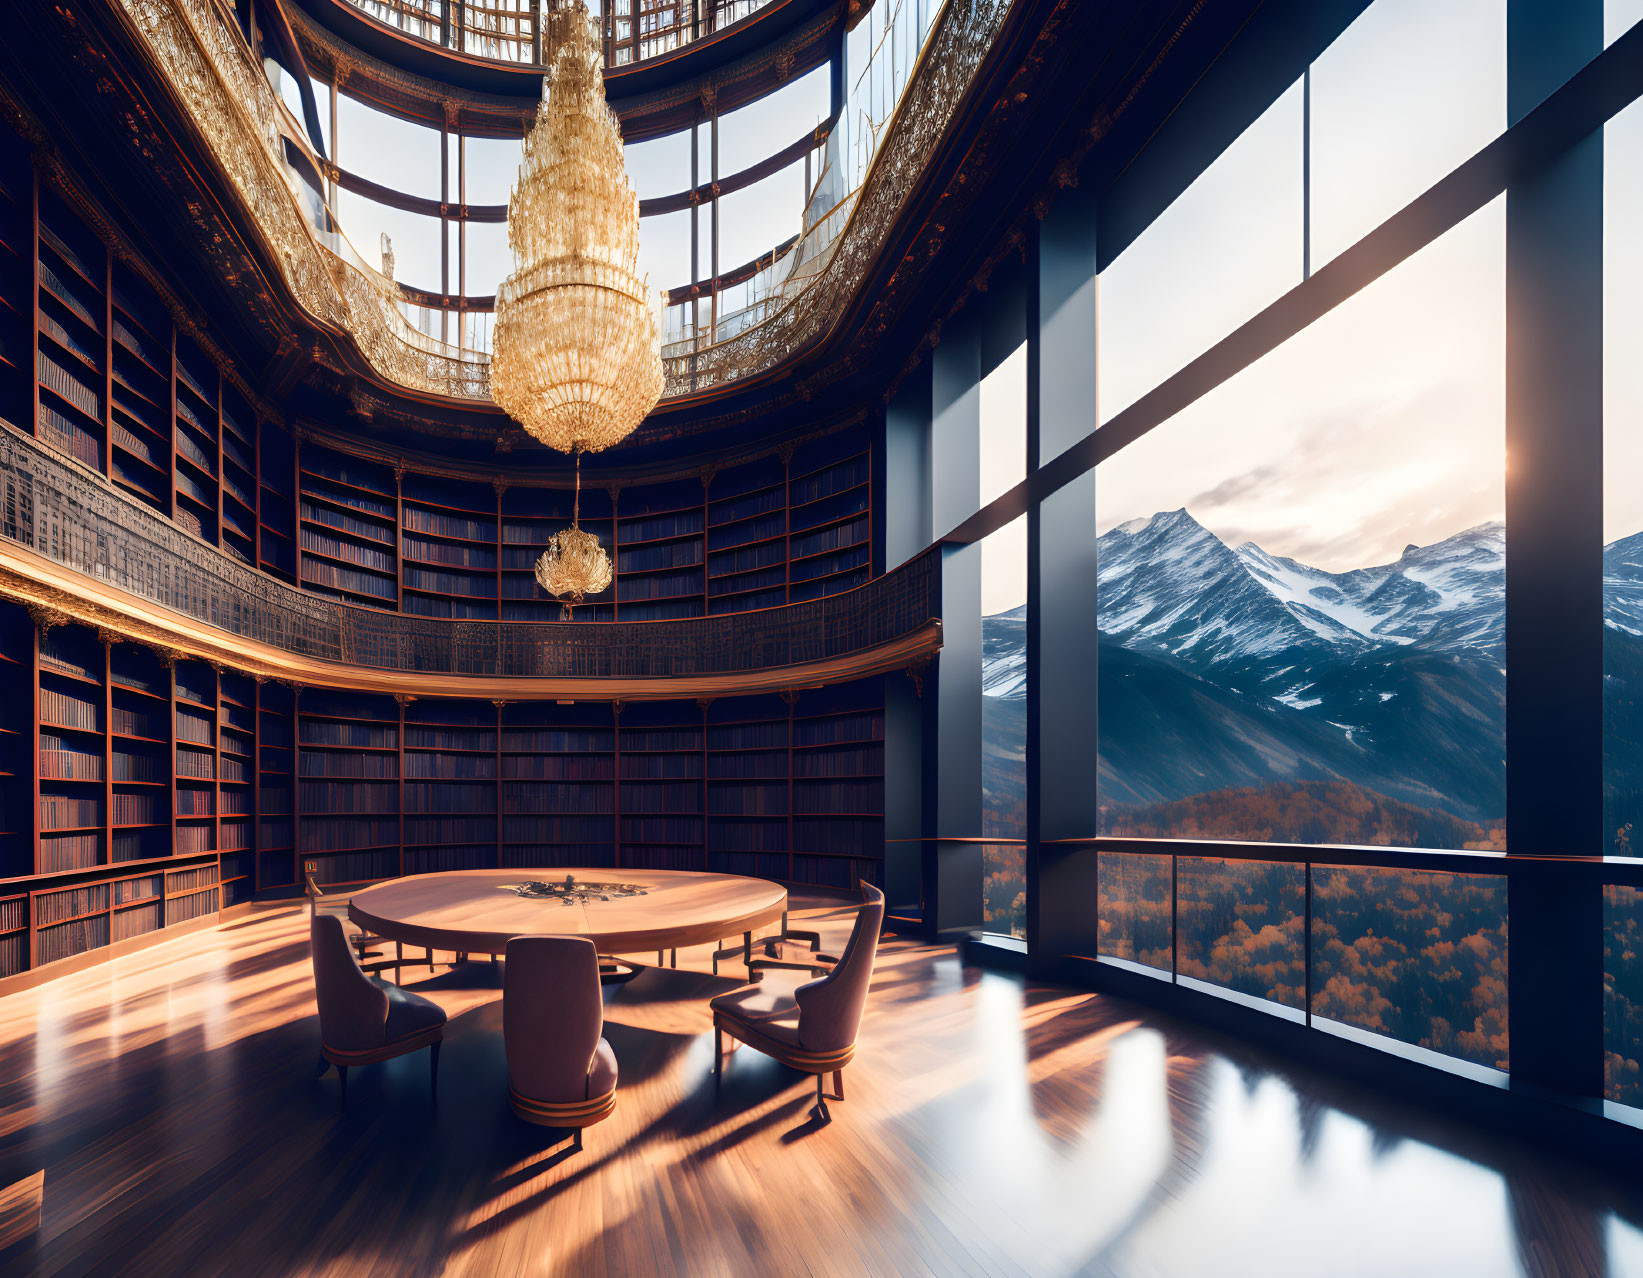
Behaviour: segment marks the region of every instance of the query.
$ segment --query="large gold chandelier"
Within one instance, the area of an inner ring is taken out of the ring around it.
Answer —
[[[520,178],[510,197],[507,226],[516,269],[497,290],[491,378],[493,399],[537,440],[564,453],[600,451],[624,440],[656,405],[663,388],[658,318],[638,269],[638,201],[626,178],[619,123],[605,101],[599,40],[584,1],[574,0],[548,13],[548,35],[553,49],[536,123],[525,140]]]
[[[545,591],[561,600],[566,620],[574,605],[609,588],[612,562],[596,536],[579,528],[580,455],[615,445],[632,433],[659,400],[663,385],[657,315],[647,296],[648,280],[638,273],[639,201],[628,183],[618,120],[605,101],[599,37],[583,0],[550,9],[546,26],[552,52],[537,121],[525,141],[519,181],[510,196],[507,228],[516,268],[497,292],[491,378],[493,399],[539,441],[576,459],[576,492],[572,526],[554,535],[536,565],[536,579]]]

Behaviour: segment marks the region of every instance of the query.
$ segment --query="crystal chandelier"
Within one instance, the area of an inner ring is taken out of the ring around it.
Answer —
[[[600,451],[624,440],[656,405],[663,387],[658,318],[638,269],[639,201],[627,181],[619,123],[605,101],[599,37],[583,0],[552,8],[546,19],[552,51],[537,121],[525,141],[520,177],[510,197],[507,226],[516,269],[497,290],[491,378],[493,399],[536,439],[561,452]]]
[[[579,528],[579,487],[580,450],[576,455],[576,478],[572,526],[553,535],[535,566],[535,579],[547,593],[561,600],[561,620],[571,620],[573,605],[582,603],[585,597],[599,594],[610,586],[613,575],[611,560],[596,536]]]

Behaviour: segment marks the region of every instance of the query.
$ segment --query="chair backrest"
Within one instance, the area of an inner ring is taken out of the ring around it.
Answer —
[[[799,987],[795,994],[800,1010],[798,1035],[805,1050],[823,1052],[843,1049],[855,1043],[873,971],[885,908],[885,895],[876,887],[864,881],[860,884],[865,903],[859,909],[849,940],[834,969],[824,977]]]
[[[341,919],[329,914],[315,914],[311,920],[311,949],[322,1041],[327,1047],[347,1051],[369,1050],[384,1043],[389,1002],[387,993],[372,982],[362,969],[347,940]]]
[[[589,1068],[602,1037],[603,1003],[597,949],[586,937],[542,936],[511,938],[505,952],[503,1027],[510,1082],[517,1093],[533,1100],[556,1104],[586,1099]]]

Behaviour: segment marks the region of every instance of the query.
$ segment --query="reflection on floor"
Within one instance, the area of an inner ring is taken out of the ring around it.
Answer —
[[[951,950],[889,940],[882,953],[858,1058],[829,1128],[810,1125],[808,1081],[744,1049],[715,1102],[707,998],[737,982],[708,974],[707,950],[680,952],[681,970],[651,971],[610,995],[607,1033],[621,1061],[620,1107],[572,1158],[509,1113],[496,972],[484,964],[409,977],[450,1011],[438,1113],[429,1112],[423,1055],[358,1071],[341,1115],[334,1072],[315,1079],[316,1027],[303,912],[293,909],[256,915],[0,1001],[0,1185],[45,1170],[40,1233],[0,1259],[16,1273],[251,1274],[901,1274],[1344,1275],[1643,1274],[1643,1194],[1575,1167],[1374,1099],[1118,1001],[961,968]]]

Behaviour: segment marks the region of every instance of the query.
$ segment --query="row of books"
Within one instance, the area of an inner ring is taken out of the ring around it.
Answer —
[[[29,936],[25,932],[0,937],[0,977],[16,975],[28,969]]]
[[[620,789],[619,807],[622,813],[642,814],[683,812],[692,813],[703,811],[702,785],[698,782],[659,781],[625,783]]]
[[[393,579],[304,557],[302,568],[303,584],[321,586],[386,600],[395,599],[399,590]]]
[[[215,756],[209,752],[189,749],[180,745],[175,752],[177,778],[197,780],[215,780]]]
[[[609,841],[588,843],[520,844],[504,845],[500,851],[500,865],[507,868],[583,866],[608,866],[614,864],[614,849]]]
[[[110,920],[106,913],[79,920],[38,929],[35,935],[35,949],[38,963],[42,965],[78,955],[108,945],[110,937]]]
[[[304,527],[301,532],[301,545],[304,551],[340,560],[380,573],[393,574],[396,570],[393,553],[373,545],[364,545],[356,541],[341,539],[311,527]]]
[[[220,779],[226,783],[242,784],[249,781],[249,769],[246,761],[230,754],[222,754],[220,758]]]
[[[786,585],[788,575],[784,566],[743,574],[710,578],[708,588],[711,595],[717,596],[762,590],[773,591]],[[744,600],[737,604],[738,609],[772,605],[758,605]],[[776,603],[782,602],[779,597],[772,596]]]
[[[869,461],[866,454],[861,454],[794,481],[790,486],[792,503],[796,506],[806,504],[866,484],[869,478]]]
[[[322,526],[351,536],[389,546],[393,546],[394,536],[392,528],[377,524],[345,512],[304,500],[300,507],[301,519],[306,522]]]
[[[691,540],[618,551],[615,567],[619,573],[653,572],[700,565],[704,559],[701,540]]]
[[[111,755],[114,782],[163,782],[169,779],[166,771],[164,759],[156,754],[129,751],[116,748]]]
[[[675,575],[661,576],[616,576],[617,595],[619,602],[673,599],[701,594],[704,588],[702,575],[698,572],[686,572]]]
[[[277,819],[271,820],[265,818],[260,822],[259,833],[259,845],[264,848],[283,848],[293,846],[293,822],[288,819]]]
[[[35,915],[37,927],[109,909],[110,885],[106,883],[96,883],[83,886],[42,893],[35,897]]]
[[[199,824],[178,827],[174,834],[174,845],[176,853],[182,855],[210,852],[216,850],[216,828],[214,824]]]
[[[793,789],[794,805],[797,811],[808,814],[851,813],[870,813],[882,811],[884,800],[884,785],[881,779],[859,779],[838,781],[795,781]]]
[[[165,902],[165,925],[170,926],[218,912],[219,889],[214,887],[209,890],[182,897],[168,898]]]
[[[312,858],[315,880],[321,884],[368,882],[397,875],[399,871],[399,854],[397,849],[380,849],[368,851],[341,852]]]
[[[130,879],[120,880],[113,883],[113,905],[117,907],[126,904],[162,895],[163,891],[163,875],[154,874]]]
[[[494,571],[497,566],[496,552],[489,547],[455,544],[406,535],[402,540],[401,552],[406,559],[430,562],[460,568]]]
[[[178,740],[212,747],[216,742],[216,726],[213,718],[184,708],[178,707],[175,718],[176,736]]]
[[[802,751],[794,755],[793,773],[794,777],[834,777],[869,776],[882,773],[884,765],[882,744],[856,745]]]
[[[399,822],[397,817],[374,818],[305,816],[298,825],[300,847],[304,852],[372,848],[397,845],[399,841]]]
[[[624,753],[621,757],[621,776],[623,780],[679,780],[702,777],[703,772],[703,756],[699,753]],[[607,757],[605,776],[609,774]]]
[[[497,759],[493,756],[469,754],[443,754],[413,750],[405,755],[405,774],[407,778],[474,780],[491,780],[497,777]]]
[[[700,750],[702,745],[702,734],[699,727],[684,727],[672,729],[655,729],[649,730],[623,729],[620,739],[622,751],[691,751]]]
[[[430,817],[407,817],[405,821],[404,845],[463,844],[496,843],[498,826],[496,818]]]
[[[248,820],[221,820],[219,830],[219,851],[224,852],[247,849],[253,847],[252,834],[252,823]]]
[[[785,748],[777,750],[726,752],[712,753],[707,758],[707,775],[710,780],[720,780],[785,778],[789,770],[789,754]]]
[[[158,899],[150,903],[119,911],[112,916],[112,939],[117,942],[130,939],[160,929],[164,922],[164,903]]]
[[[398,784],[383,782],[305,781],[298,786],[299,809],[306,813],[389,813],[397,810],[399,802]]]
[[[864,516],[848,522],[794,536],[791,541],[790,556],[795,559],[855,547],[867,541],[870,535],[868,519]]]
[[[11,932],[26,929],[28,925],[28,911],[29,901],[27,895],[13,897],[0,902],[0,932]]]
[[[113,812],[115,825],[130,825],[153,824],[164,819],[164,810],[157,802],[158,796],[152,793],[133,794],[118,793],[113,796]],[[198,798],[211,799],[211,791],[184,791],[177,794],[179,815],[190,813],[192,802]]]
[[[613,811],[614,797],[613,787],[600,786],[592,787],[574,783],[560,784],[549,782],[523,782],[511,781],[502,783],[501,809],[504,814],[538,813],[547,815],[608,813]]]
[[[303,719],[300,724],[300,742],[305,745],[383,749],[394,749],[398,743],[398,729],[396,724],[374,724]]]
[[[145,708],[124,707],[116,703],[112,708],[111,723],[113,732],[124,735],[153,739],[163,739],[166,735],[164,724],[160,711],[150,711]]]
[[[102,825],[102,800],[95,797],[81,797],[58,794],[41,794],[39,801],[39,821],[41,830],[70,829]]]
[[[101,731],[100,706],[96,701],[42,685],[39,690],[41,720],[46,722],[67,727],[95,731]]]
[[[471,847],[435,847],[407,848],[404,853],[404,873],[409,874],[431,873],[496,868],[495,847]]]
[[[323,777],[353,779],[397,779],[399,759],[391,754],[348,754],[331,751],[303,751],[300,760],[300,775],[307,777]]]
[[[405,731],[405,744],[407,749],[493,751],[497,750],[497,737],[495,731],[484,729],[429,726],[407,723]]]
[[[554,817],[532,816],[503,817],[501,838],[504,843],[523,843],[540,844],[570,842],[601,843],[608,844],[613,840],[615,832],[615,820],[613,816],[582,815],[568,815]]]
[[[468,518],[445,512],[406,506],[403,511],[402,523],[404,531],[472,541],[491,542],[496,541],[496,523],[492,520]]]
[[[492,786],[444,782],[406,782],[404,786],[404,812],[492,813],[496,811],[496,797]]]
[[[219,867],[215,865],[205,865],[166,872],[166,893],[171,894],[190,892],[200,888],[217,884],[219,880]]]
[[[702,839],[702,820],[698,817],[624,817],[620,821],[620,836],[624,843],[676,844],[691,843],[700,844]]]
[[[834,575],[864,567],[867,559],[867,547],[862,545],[854,548],[793,563],[790,569],[790,578],[795,587],[807,582],[815,582]]]
[[[39,775],[41,779],[101,781],[103,775],[103,761],[101,755],[66,746],[59,737],[42,734],[39,756]]]
[[[714,530],[709,535],[709,555],[720,551],[742,547],[785,537],[788,530],[787,513],[777,512]]]
[[[248,788],[224,788],[221,792],[220,811],[224,816],[248,816],[253,814],[252,794]]]
[[[767,750],[777,747],[787,747],[789,739],[787,721],[775,721],[709,726],[707,742],[709,750]]]
[[[614,729],[557,729],[544,727],[531,729],[503,729],[500,749],[506,752],[591,754],[607,753],[613,750],[615,739]]]
[[[783,510],[787,500],[785,485],[778,485],[747,495],[715,500],[710,504],[708,516],[709,527],[713,527],[738,521],[756,515]]]
[[[840,715],[798,720],[795,725],[794,743],[798,746],[805,746],[852,743],[873,740],[882,741],[884,734],[884,721],[882,715],[870,713]]]
[[[622,520],[619,525],[618,536],[618,545],[677,537],[684,537],[703,532],[703,513],[699,508],[663,515]]]
[[[53,873],[95,867],[101,863],[101,835],[97,833],[81,833],[42,837],[39,841],[37,855],[37,873]]]
[[[730,785],[721,783],[708,787],[706,809],[708,813],[718,815],[786,815],[789,810],[788,784],[784,781],[765,784]]]
[[[710,579],[769,568],[785,571],[786,547],[782,540],[764,542],[750,547],[712,553],[708,560],[708,575]]]
[[[265,783],[259,789],[259,810],[264,814],[286,814],[292,811],[290,786]]]
[[[737,822],[709,822],[707,832],[707,846],[710,851],[785,851],[791,844],[786,820]]]
[[[404,570],[403,578],[405,587],[436,593],[470,596],[480,598],[490,598],[496,595],[496,578],[492,575],[478,575],[430,570],[407,565]]]

